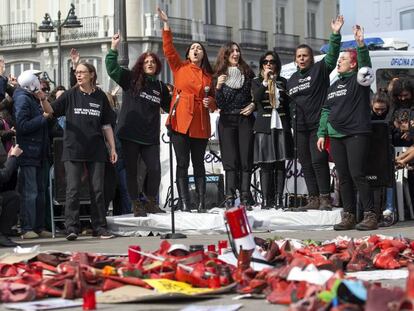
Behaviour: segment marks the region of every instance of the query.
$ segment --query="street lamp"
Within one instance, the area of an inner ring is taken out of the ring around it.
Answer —
[[[38,28],[37,32],[42,32],[44,36],[47,40],[49,37],[51,32],[55,32],[55,29],[57,29],[58,53],[58,65],[57,84],[61,86],[61,66],[62,68],[61,59],[61,41],[62,27],[67,28],[76,28],[83,27],[81,23],[77,18],[75,14],[75,7],[73,2],[65,20],[63,22],[61,19],[61,10],[58,11],[58,17],[57,21],[52,21],[50,14],[45,13],[44,19],[41,24]]]

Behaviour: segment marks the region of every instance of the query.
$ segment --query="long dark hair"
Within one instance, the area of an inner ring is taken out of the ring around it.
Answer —
[[[301,44],[297,46],[295,50],[294,58],[294,62],[296,62],[296,55],[298,50],[301,49],[307,49],[311,57],[311,65],[315,64],[314,63],[314,54],[313,50],[309,45],[305,44]]]
[[[200,68],[206,73],[210,74],[211,75],[213,74],[213,70],[210,63],[208,59],[207,52],[205,48],[201,42],[196,41],[194,42],[193,42],[188,46],[186,50],[185,57],[188,61],[189,59],[189,54],[191,47],[195,44],[199,44],[201,47],[203,51],[203,58],[201,62]]]
[[[156,70],[154,76],[156,76],[161,72],[162,68],[162,64],[159,58],[155,53],[150,52],[146,52],[142,54],[139,57],[131,70],[132,74],[132,79],[131,83],[132,89],[134,95],[137,95],[145,85],[146,81],[145,80],[144,66],[144,62],[147,57],[152,57],[154,60],[156,64]]]
[[[276,72],[274,73],[277,77],[279,75],[281,68],[281,61],[279,56],[276,52],[272,51],[267,51],[260,57],[259,62],[259,68],[260,66],[259,72],[259,76],[261,76],[263,68],[264,62],[267,56],[270,55],[273,57],[275,64]]]
[[[221,75],[227,73],[227,70],[230,65],[228,59],[232,51],[233,44],[238,47],[240,53],[239,62],[239,68],[244,76],[251,78],[255,76],[252,70],[242,57],[240,46],[235,42],[228,42],[220,48],[217,57],[215,65],[214,72],[215,78]]]

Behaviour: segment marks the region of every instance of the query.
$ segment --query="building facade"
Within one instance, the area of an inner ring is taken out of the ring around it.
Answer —
[[[294,49],[300,43],[307,43],[317,51],[330,35],[330,22],[337,14],[339,8],[337,0],[234,0],[230,1],[216,0],[126,0],[126,16],[129,50],[130,68],[142,52],[150,50],[158,54],[164,62],[163,81],[171,82],[171,75],[162,53],[161,30],[162,26],[156,12],[157,5],[165,10],[169,16],[176,46],[182,55],[190,42],[199,41],[205,43],[210,60],[213,64],[219,48],[226,41],[237,41],[242,48],[242,55],[257,73],[259,56],[266,50],[276,50],[284,62],[292,62]],[[97,68],[99,82],[103,89],[109,90],[115,87],[106,74],[104,66],[105,55],[110,47],[111,37],[114,32],[114,0],[0,0],[0,8],[3,13],[0,17],[0,54],[6,59],[6,71],[16,76],[26,69],[39,69],[46,72],[51,79],[56,81],[58,60],[57,37],[55,33],[47,38],[37,31],[47,11],[53,20],[57,20],[57,11],[62,11],[62,20],[65,19],[71,3],[75,5],[76,14],[83,27],[70,30],[63,28],[61,44],[62,66],[62,84],[68,86],[70,65],[69,52],[71,48],[76,48],[80,53],[82,58],[92,62]]]

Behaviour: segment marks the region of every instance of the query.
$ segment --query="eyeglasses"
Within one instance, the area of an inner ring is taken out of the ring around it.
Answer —
[[[272,59],[273,60],[269,60],[265,59],[264,61],[263,59],[263,65],[268,65],[266,64],[274,65],[275,63],[276,62]]]
[[[75,71],[75,75],[83,75],[89,73],[89,71]]]

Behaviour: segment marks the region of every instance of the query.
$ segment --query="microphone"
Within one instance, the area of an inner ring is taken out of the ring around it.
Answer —
[[[208,98],[209,93],[210,89],[210,85],[209,87],[208,85],[204,87],[204,90],[205,98]],[[207,107],[206,109],[208,109]]]
[[[204,89],[205,98],[207,98],[210,90],[210,86],[205,86]]]
[[[269,71],[268,74],[268,79],[273,80],[274,80],[275,76],[273,72],[274,71]]]

